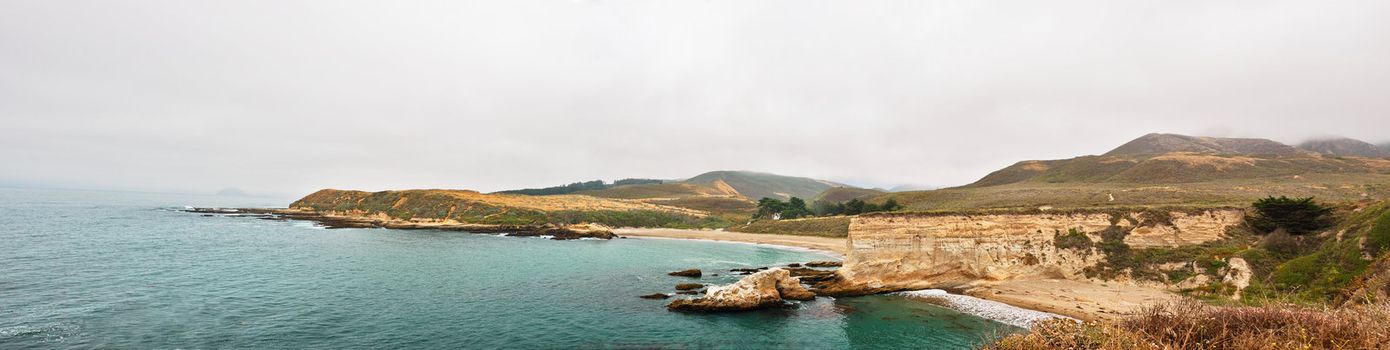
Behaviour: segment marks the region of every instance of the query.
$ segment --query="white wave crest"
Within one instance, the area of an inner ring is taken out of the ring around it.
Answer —
[[[1029,328],[1036,322],[1044,320],[1057,318],[1068,319],[1072,318],[1051,313],[1021,308],[999,302],[963,295],[951,294],[943,290],[935,289],[899,292],[894,294],[915,298],[930,298],[944,301],[946,307],[959,311],[1018,327]]]

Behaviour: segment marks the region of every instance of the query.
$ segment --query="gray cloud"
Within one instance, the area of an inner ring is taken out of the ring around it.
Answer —
[[[16,1],[0,4],[0,182],[79,187],[210,192],[231,185],[254,192],[297,193],[324,187],[375,189],[433,187],[490,190],[622,177],[676,178],[716,169],[750,169],[887,186],[900,183],[963,184],[1017,160],[1097,154],[1148,131],[1262,137],[1291,142],[1322,135],[1343,135],[1375,142],[1390,140],[1390,86],[1390,1],[949,1],[409,1]]]

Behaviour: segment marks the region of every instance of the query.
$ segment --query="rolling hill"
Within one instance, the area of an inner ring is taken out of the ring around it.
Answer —
[[[1372,157],[1390,157],[1390,151],[1384,150],[1373,144],[1358,140],[1347,138],[1331,138],[1327,139],[1319,139],[1306,141],[1298,146],[1299,149],[1326,155],[1339,156]]]
[[[1390,160],[1360,157],[1324,156],[1318,152],[1304,151],[1269,140],[1259,139],[1235,139],[1162,134],[1148,134],[1100,156],[1085,156],[1061,160],[1023,161],[990,174],[966,187],[985,187],[1024,182],[1059,183],[1135,183],[1139,184],[1182,183],[1322,174],[1390,174]],[[1351,140],[1317,144],[1308,147],[1331,152],[1346,150],[1368,152],[1360,141]]]
[[[813,198],[822,192],[833,187],[851,187],[845,185],[823,180],[746,171],[712,171],[681,181],[685,183],[718,188],[726,187],[731,188],[741,196],[753,200],[764,198],[770,198],[786,200],[793,196],[805,199]]]
[[[1164,134],[1148,134],[1099,156],[1085,156],[1068,159],[1023,161],[989,174],[974,183],[956,188],[887,194],[872,199],[878,201],[894,198],[912,210],[944,210],[1042,207],[1171,206],[1242,205],[1259,198],[1272,195],[1311,196],[1328,201],[1348,201],[1390,198],[1390,159],[1325,155],[1262,139],[1235,139]]]
[[[712,171],[684,180],[642,180],[618,181],[612,184],[604,184],[601,180],[540,189],[503,191],[496,194],[518,193],[523,194],[532,194],[549,197],[557,194],[576,195],[621,200],[693,210],[713,215],[732,222],[746,221],[756,209],[756,200],[766,197],[786,200],[794,196],[809,200],[834,187],[857,190],[852,187],[815,179],[746,171]]]
[[[1107,156],[1162,154],[1178,152],[1224,154],[1261,155],[1290,155],[1299,153],[1298,149],[1272,140],[1253,138],[1224,138],[1191,136],[1172,134],[1151,133],[1140,137],[1103,154]]]

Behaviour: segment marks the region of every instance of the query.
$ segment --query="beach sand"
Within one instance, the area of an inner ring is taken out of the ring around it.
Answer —
[[[1138,311],[1145,306],[1162,303],[1181,298],[1177,295],[1161,289],[1113,283],[1103,284],[1092,282],[1050,279],[1029,279],[993,282],[966,290],[965,294],[988,300],[997,301],[1023,308],[1054,313],[1089,321],[1100,320],[1115,320]]]
[[[632,237],[647,237],[689,239],[753,243],[798,247],[833,253],[839,256],[844,256],[847,246],[846,239],[840,238],[805,236],[770,234],[760,234],[707,230],[668,229],[652,228],[621,228],[612,230],[616,235]]]

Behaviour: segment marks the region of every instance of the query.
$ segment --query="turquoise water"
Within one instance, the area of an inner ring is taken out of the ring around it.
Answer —
[[[670,291],[674,284],[689,280],[665,275],[668,271],[696,267],[707,271],[826,259],[817,253],[739,244],[653,239],[559,241],[452,232],[369,229],[320,229],[309,223],[230,217],[205,217],[173,210],[185,206],[283,206],[287,200],[101,192],[0,189],[0,349],[55,348],[816,348],[967,348],[987,337],[1018,329],[936,306],[889,296],[832,299],[822,298],[787,309],[733,314],[682,314],[665,311],[665,301],[638,299],[638,295]],[[700,282],[728,284],[737,278],[723,273]]]

